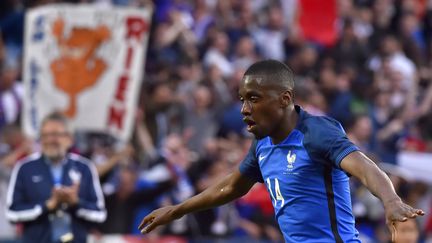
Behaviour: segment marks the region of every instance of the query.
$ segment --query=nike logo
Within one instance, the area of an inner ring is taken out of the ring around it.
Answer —
[[[36,176],[32,176],[32,182],[34,183],[38,183],[42,181],[43,179],[44,178],[40,175],[34,175]]]
[[[259,161],[261,161],[267,157],[263,155],[259,155],[259,159],[258,157]]]

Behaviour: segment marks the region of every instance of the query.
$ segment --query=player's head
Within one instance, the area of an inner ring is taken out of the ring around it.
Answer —
[[[68,150],[72,145],[73,141],[72,134],[72,128],[69,122],[66,117],[59,113],[54,113],[49,115],[42,121],[40,131],[40,138],[41,142],[42,152],[46,157],[54,162],[61,160],[66,154]]]
[[[286,65],[281,62],[273,60],[263,60],[255,63],[248,68],[243,77],[239,90],[239,98],[243,103],[241,111],[247,124],[247,130],[252,133],[258,138],[262,138],[276,133],[282,122],[289,112],[289,108],[293,106],[293,100],[294,76],[292,70]]]

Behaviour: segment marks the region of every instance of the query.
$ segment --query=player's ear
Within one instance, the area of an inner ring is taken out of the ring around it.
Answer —
[[[285,108],[286,107],[293,103],[293,94],[292,90],[285,90],[280,96],[280,101],[281,107]]]

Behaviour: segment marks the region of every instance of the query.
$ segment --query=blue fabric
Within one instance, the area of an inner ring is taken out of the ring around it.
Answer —
[[[35,154],[18,163],[14,169],[13,175],[11,181],[13,185],[12,192],[12,200],[11,205],[8,205],[8,210],[14,213],[32,209],[38,206],[42,208],[42,213],[34,219],[18,221],[14,222],[20,222],[24,225],[22,243],[45,242],[51,242],[53,234],[53,224],[50,220],[52,216],[45,206],[45,202],[50,198],[52,189],[54,186],[54,179],[49,165],[42,156]],[[81,174],[81,180],[78,195],[80,201],[76,207],[67,209],[71,217],[71,227],[75,242],[85,242],[90,223],[94,222],[77,216],[76,211],[82,209],[100,212],[106,210],[99,207],[97,202],[104,199],[98,196],[94,184],[95,180],[89,166],[89,161],[76,155],[72,156],[69,154],[62,168],[61,184],[67,186],[72,186],[72,181],[69,175],[71,170],[75,170]],[[98,189],[100,191],[100,184]]]
[[[225,136],[232,132],[237,133],[235,134],[243,135],[246,125],[243,121],[242,119],[241,110],[241,104],[240,102],[236,102],[230,106],[224,111],[220,124],[220,135]]]
[[[60,211],[56,214],[55,214],[51,222],[52,226],[52,242],[61,242],[61,237],[69,233],[73,233],[71,231],[71,217],[68,213],[63,211]]]
[[[161,206],[159,202],[161,197],[157,197],[151,202],[147,203],[136,210],[135,215],[132,226],[131,227],[131,234],[136,235],[141,235],[141,233],[139,229],[138,231],[138,227],[141,223],[142,219],[154,210]],[[146,180],[138,180],[136,184],[136,190],[139,190],[147,188],[153,188],[156,186],[156,182],[154,182]]]
[[[346,173],[340,169],[340,163],[347,154],[359,150],[347,138],[340,124],[331,118],[314,116],[307,113],[296,106],[299,117],[296,127],[281,144],[273,144],[269,136],[255,142],[245,159],[240,166],[240,172],[255,181],[265,182],[273,203],[276,217],[286,242],[335,242],[336,236],[332,230],[331,219],[330,215],[334,215],[331,209],[335,209],[335,218],[333,222],[343,242],[359,242],[358,233],[354,225],[354,217],[352,213],[349,183],[349,179]],[[334,203],[334,207],[331,206],[330,201]]]
[[[59,186],[61,185],[63,169],[63,165],[62,164],[56,165],[52,165],[51,163],[50,168],[50,170],[52,175],[54,184],[55,186]]]
[[[254,181],[262,183],[264,182],[260,169],[258,162],[257,164],[256,149],[257,142],[258,141],[254,140],[247,154],[241,163],[239,168],[241,173],[252,179]]]
[[[4,107],[2,100],[2,95],[0,91],[0,128],[3,128],[6,124],[5,110]]]
[[[353,95],[349,92],[345,92],[341,92],[337,94],[331,103],[330,106],[328,115],[336,119],[345,125],[348,122],[352,119],[353,115],[351,107],[351,104],[353,99]]]
[[[58,209],[53,215],[51,222],[52,228],[52,242],[57,242],[61,241],[61,237],[68,233],[71,233],[71,218],[68,212],[61,209]],[[62,184],[63,171],[63,167],[66,161],[61,161],[56,164],[53,163],[47,159],[44,161],[49,165],[55,188],[56,187],[60,187]]]
[[[14,11],[9,14],[0,20],[0,29],[3,35],[4,42],[8,45],[9,43],[13,43],[19,46],[23,46],[24,34],[24,26],[25,12],[23,11]]]

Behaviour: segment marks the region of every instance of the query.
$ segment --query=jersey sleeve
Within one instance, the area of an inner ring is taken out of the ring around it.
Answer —
[[[71,208],[72,213],[77,217],[84,221],[96,223],[101,223],[105,221],[107,216],[105,205],[105,199],[104,199],[95,165],[90,161],[80,156],[73,154],[69,154],[70,158],[74,161],[78,162],[79,173],[81,173],[80,184],[80,190],[83,193],[79,194],[79,200],[75,207]]]
[[[324,117],[315,117],[312,121],[308,122],[307,129],[304,140],[304,144],[312,160],[340,168],[341,161],[349,154],[360,149],[352,143],[347,137],[345,132],[340,123],[330,118]]]
[[[26,174],[28,174],[22,166],[22,162],[19,162],[13,169],[9,185],[8,187],[7,198],[6,218],[13,223],[18,223],[35,221],[44,215],[46,215],[48,211],[44,203],[45,202],[39,202],[35,200],[29,199],[28,195],[26,195],[26,190],[28,190],[30,185],[27,183],[25,183]]]
[[[262,176],[256,155],[256,150],[257,142],[255,139],[252,143],[250,148],[247,154],[243,160],[240,164],[239,169],[242,175],[244,175],[249,178],[256,182],[258,182],[263,183],[263,179]]]

